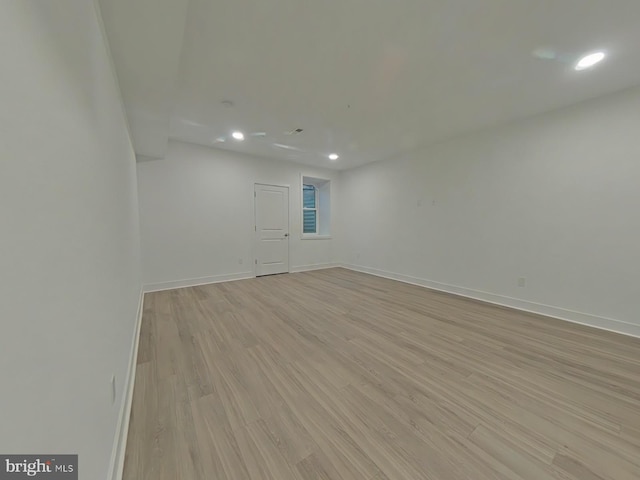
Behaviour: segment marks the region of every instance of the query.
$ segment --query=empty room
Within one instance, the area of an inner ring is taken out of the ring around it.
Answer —
[[[1,95],[0,124],[0,479],[126,480],[639,480],[640,472],[640,3],[635,0],[262,0],[3,0],[0,4]]]

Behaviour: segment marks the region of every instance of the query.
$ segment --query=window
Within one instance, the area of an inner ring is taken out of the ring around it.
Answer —
[[[330,238],[330,220],[331,216],[330,207],[330,181],[326,179],[302,176],[302,239],[325,239]]]
[[[313,185],[303,184],[303,234],[318,234],[318,212],[317,208],[318,204],[318,189]]]

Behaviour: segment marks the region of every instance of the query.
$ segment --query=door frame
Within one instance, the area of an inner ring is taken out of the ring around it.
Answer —
[[[280,184],[269,182],[254,181],[252,184],[252,193],[254,194],[251,199],[252,211],[250,231],[252,236],[252,240],[251,244],[252,248],[252,267],[253,277],[257,278],[257,257],[258,247],[256,213],[256,186],[269,186],[273,187],[286,188],[288,192],[287,219],[289,234],[287,238],[287,257],[288,269],[286,273],[291,273],[290,247],[291,231],[291,189],[289,184]]]

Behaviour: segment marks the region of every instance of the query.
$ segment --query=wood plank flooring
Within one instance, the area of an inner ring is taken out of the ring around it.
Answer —
[[[640,340],[487,304],[342,269],[329,269],[146,294],[124,476],[125,480],[254,480],[405,480],[640,480]]]

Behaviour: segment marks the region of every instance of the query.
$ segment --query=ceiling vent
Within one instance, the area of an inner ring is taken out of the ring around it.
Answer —
[[[302,128],[298,128],[289,132],[285,132],[286,135],[297,135],[303,132],[303,130]]]

